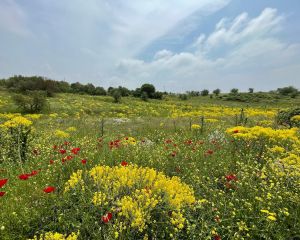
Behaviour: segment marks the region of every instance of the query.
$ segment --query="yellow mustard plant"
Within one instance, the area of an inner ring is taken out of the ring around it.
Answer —
[[[32,125],[32,121],[31,121],[24,117],[20,116],[17,116],[3,123],[4,128],[5,127],[12,128],[16,128],[21,126],[28,127]]]
[[[149,224],[155,222],[155,215],[152,214],[157,210],[163,213],[164,217],[172,224],[177,231],[183,229],[185,222],[183,211],[185,208],[192,207],[196,202],[193,189],[189,186],[181,181],[179,177],[168,177],[162,173],[150,168],[144,167],[140,167],[133,165],[126,166],[117,166],[113,167],[105,166],[96,166],[89,171],[90,180],[89,184],[83,183],[82,174],[81,170],[72,174],[65,187],[65,192],[71,191],[80,182],[93,191],[94,191],[91,201],[95,206],[100,206],[108,208],[113,212],[116,219],[117,231],[120,232],[127,228],[133,228],[142,233]],[[169,215],[170,211],[173,212],[170,218]],[[165,207],[159,209],[159,206]]]
[[[48,232],[39,236],[34,236],[34,238],[28,240],[77,240],[79,236],[80,233],[78,232],[76,233],[74,232],[69,235],[59,233],[55,232]]]
[[[65,138],[69,138],[70,136],[70,134],[61,130],[55,130],[54,136],[55,135],[57,137],[65,139]]]

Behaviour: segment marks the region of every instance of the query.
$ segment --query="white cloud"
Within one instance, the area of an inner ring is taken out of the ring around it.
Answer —
[[[253,86],[262,89],[268,89],[290,84],[299,84],[291,77],[292,75],[289,71],[293,69],[294,78],[300,73],[300,69],[290,67],[291,64],[296,65],[300,64],[300,44],[289,44],[277,38],[277,33],[279,33],[284,21],[284,16],[278,14],[276,9],[267,8],[261,12],[260,16],[250,19],[247,13],[243,13],[238,16],[231,22],[225,18],[218,22],[214,31],[206,37],[202,33],[193,45],[195,50],[192,52],[173,53],[167,50],[163,50],[156,53],[152,61],[146,62],[135,59],[130,59],[122,60],[119,74],[131,84],[137,79],[142,82],[149,82],[155,84],[161,91],[165,87],[170,90],[179,91],[207,88],[214,88],[224,86],[226,91],[233,87],[238,87],[245,90]],[[226,50],[215,55],[216,50]],[[285,72],[289,78],[283,78]],[[279,74],[277,69],[281,69]]]

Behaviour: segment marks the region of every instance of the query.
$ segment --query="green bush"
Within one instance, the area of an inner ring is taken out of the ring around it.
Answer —
[[[18,94],[13,96],[13,98],[14,102],[21,111],[25,113],[38,113],[45,109],[47,105],[46,95],[44,92],[38,91],[29,91],[31,92],[26,92],[26,94]]]
[[[291,120],[294,116],[299,115],[300,115],[300,108],[296,108],[292,109],[279,111],[278,115],[277,116],[277,123],[281,125],[285,125],[291,127],[294,125],[292,120]]]

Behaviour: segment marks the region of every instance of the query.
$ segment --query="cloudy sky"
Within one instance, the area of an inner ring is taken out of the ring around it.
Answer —
[[[121,85],[130,88],[135,88],[146,82],[154,84],[159,90],[182,92],[189,90],[214,89],[218,87],[225,91],[235,87],[246,91],[250,86],[258,90],[268,90],[290,85],[300,88],[300,0],[294,0],[143,0],[0,0],[0,78],[8,77],[15,74],[44,76],[58,80],[73,82],[91,83],[104,87]]]

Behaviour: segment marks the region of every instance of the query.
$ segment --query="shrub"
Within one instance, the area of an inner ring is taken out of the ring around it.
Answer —
[[[24,117],[20,116],[11,116],[13,117],[0,125],[0,133],[1,137],[0,144],[2,149],[1,154],[2,159],[7,159],[16,162],[19,160],[19,162],[25,162],[28,149],[29,138],[31,130],[32,121]],[[7,152],[3,152],[4,149]]]
[[[214,91],[213,89],[213,95],[214,93],[217,97],[221,92],[221,90],[219,89],[215,89]]]
[[[88,203],[92,204],[88,211],[84,215],[90,215],[89,219],[98,219],[99,224],[108,224],[102,227],[106,233],[113,236],[116,231],[121,239],[139,239],[143,236],[148,235],[151,240],[158,237],[151,229],[160,229],[159,233],[168,236],[185,230],[188,216],[185,210],[192,209],[193,205],[197,203],[195,198],[193,189],[183,182],[177,177],[168,177],[162,173],[150,168],[144,168],[133,165],[129,165],[125,162],[120,166],[111,167],[105,166],[96,166],[87,172],[80,170],[73,173],[65,185],[65,191],[66,201],[71,198],[73,202],[81,203],[81,199],[85,199],[84,206]],[[70,221],[62,219],[62,223]],[[77,205],[72,208],[82,207]],[[80,218],[76,220],[81,222]],[[80,233],[84,234],[81,229]],[[77,223],[73,222],[74,226]]]
[[[113,93],[112,91],[112,96],[113,98],[115,103],[117,103],[121,102],[121,96],[122,98],[121,93],[118,89],[114,89]]]
[[[13,96],[14,103],[16,104],[18,108],[19,108],[25,113],[38,113],[45,109],[47,103],[45,93],[40,91],[29,91],[31,92],[26,92],[26,94],[18,94]]]
[[[291,127],[297,124],[296,123],[294,120],[294,117],[298,115],[300,115],[300,108],[293,108],[295,109],[285,110],[279,111],[278,115],[277,116],[277,123],[282,125],[286,125],[290,127]]]
[[[188,99],[188,95],[186,94],[180,94],[179,97],[180,100],[187,100]]]
[[[154,95],[155,91],[156,91],[154,86],[151,84],[143,84],[141,87],[141,92],[146,92],[149,98],[152,98]]]
[[[232,94],[236,94],[240,91],[236,88],[234,88],[230,90],[230,93]]]
[[[287,86],[289,87],[279,88],[278,87],[277,92],[282,95],[287,96],[289,95],[294,96],[292,95],[296,96],[299,92],[298,91],[298,89],[296,89],[296,88],[292,86]]]
[[[201,91],[201,96],[208,96],[209,94],[209,90],[205,89]]]

